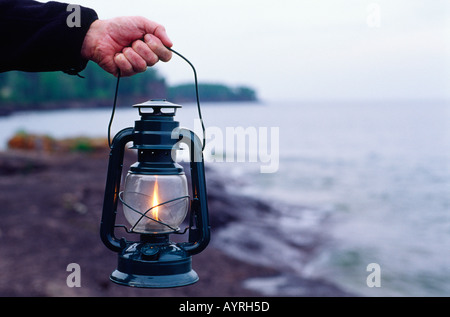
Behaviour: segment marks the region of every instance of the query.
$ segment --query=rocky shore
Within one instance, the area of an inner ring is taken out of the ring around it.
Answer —
[[[207,172],[208,194],[212,233],[212,242],[205,251],[193,257],[193,266],[201,280],[189,287],[155,290],[131,288],[117,285],[109,281],[109,275],[116,267],[117,255],[104,247],[99,237],[99,230],[106,174],[108,153],[106,149],[89,154],[73,153],[44,153],[36,151],[9,151],[0,153],[0,296],[192,296],[289,296],[289,292],[274,294],[258,288],[258,281],[290,279],[289,287],[303,290],[291,295],[310,296],[345,296],[349,295],[331,283],[322,280],[290,275],[266,264],[250,263],[223,251],[222,230],[233,223],[239,224],[242,220],[237,207],[265,213],[271,213],[269,205],[251,198],[238,196],[229,193],[223,181],[211,170]],[[71,263],[78,263],[81,269],[81,287],[67,287],[66,280],[69,274],[66,267]],[[134,160],[134,156],[127,155],[127,164]],[[253,248],[250,243],[245,248]]]

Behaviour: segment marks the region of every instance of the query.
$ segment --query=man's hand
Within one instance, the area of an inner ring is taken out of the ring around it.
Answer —
[[[173,53],[164,46],[171,47],[172,43],[168,37],[163,26],[149,20],[143,17],[119,17],[106,20],[97,20],[92,23],[88,31],[84,40],[81,53],[84,58],[95,62],[108,72],[117,76],[119,68],[122,76],[130,76],[145,71],[148,66],[152,66],[160,60],[167,63],[171,58]]]

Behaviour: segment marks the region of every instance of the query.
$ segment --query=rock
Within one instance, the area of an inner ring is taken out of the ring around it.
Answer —
[[[44,154],[32,151],[24,152],[0,152],[0,199],[2,220],[0,224],[0,296],[226,296],[266,296],[258,286],[266,278],[285,281],[288,275],[289,284],[278,286],[279,294],[275,295],[291,296],[288,290],[297,287],[303,291],[292,296],[343,296],[343,292],[330,283],[316,279],[311,279],[272,265],[271,247],[275,252],[287,243],[296,245],[290,253],[277,256],[292,256],[307,261],[303,256],[317,252],[314,243],[318,242],[314,232],[308,232],[308,225],[303,228],[304,236],[297,240],[290,238],[275,239],[279,233],[265,223],[257,220],[259,216],[278,218],[283,211],[262,200],[231,193],[227,188],[227,184],[233,184],[233,180],[226,178],[208,167],[207,180],[212,239],[207,249],[193,258],[193,267],[200,276],[200,281],[192,286],[174,289],[152,290],[130,288],[116,285],[109,281],[109,275],[116,267],[118,255],[106,248],[100,240],[99,231],[108,160],[108,152],[87,154],[73,153]],[[69,273],[65,270],[70,263],[78,263],[81,268],[82,288],[69,288],[65,282]],[[136,160],[135,154],[127,150],[124,166],[128,166]],[[304,210],[296,218],[289,219],[300,225],[303,218],[308,213]],[[245,260],[242,254],[255,255],[258,261],[253,262]],[[230,252],[236,247],[240,254]],[[306,251],[300,253],[302,246]]]

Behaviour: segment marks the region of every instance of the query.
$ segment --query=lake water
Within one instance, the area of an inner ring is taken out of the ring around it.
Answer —
[[[316,226],[315,231],[323,230],[328,240],[318,256],[309,260],[309,266],[301,268],[309,275],[325,277],[347,290],[366,296],[450,296],[450,105],[443,102],[274,102],[258,104],[203,104],[203,115],[206,127],[216,127],[216,131],[225,131],[227,127],[254,127],[264,145],[264,137],[258,128],[278,128],[280,141],[267,149],[279,149],[279,167],[276,173],[260,173],[261,159],[254,163],[209,163],[242,180],[239,192],[303,207],[327,215],[326,226],[319,222],[311,221],[308,226]],[[0,146],[5,147],[6,140],[16,131],[21,130],[61,137],[84,135],[93,136],[105,136],[110,112],[104,109],[20,113],[0,119]],[[123,128],[132,125],[137,116],[135,109],[117,109],[112,134]],[[195,129],[196,107],[188,105],[178,111],[177,118],[183,126]],[[367,287],[366,278],[370,273],[366,269],[370,263],[377,263],[380,268],[381,287]],[[297,228],[287,221],[279,221],[276,225],[289,234],[292,240],[302,233],[302,226]],[[275,259],[295,268],[296,264],[286,251],[287,257]],[[225,146],[223,152],[232,150]],[[287,219],[292,216],[285,211]]]

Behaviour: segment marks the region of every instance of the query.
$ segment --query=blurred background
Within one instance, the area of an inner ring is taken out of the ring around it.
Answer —
[[[272,213],[251,213],[216,230],[213,245],[228,255],[243,262],[279,270],[280,274],[242,279],[243,287],[271,296],[281,295],[298,296],[307,294],[308,285],[294,282],[301,278],[327,281],[345,292],[367,296],[450,296],[450,259],[448,244],[450,240],[450,127],[450,14],[447,1],[400,0],[242,1],[166,1],[78,0],[78,4],[95,9],[101,19],[124,15],[142,15],[165,26],[176,50],[188,58],[196,67],[202,88],[200,95],[206,127],[225,132],[227,127],[279,128],[279,138],[270,142],[270,136],[258,135],[258,162],[220,162],[233,148],[227,148],[225,138],[208,156],[208,164],[227,184],[229,193],[263,201],[274,208]],[[0,74],[0,99],[5,116],[0,117],[0,148],[6,151],[10,139],[19,132],[62,138],[84,136],[94,138],[106,136],[115,80],[91,64],[83,73],[85,80],[62,74],[26,75],[14,72]],[[119,106],[113,126],[113,133],[133,124],[137,114],[129,106],[135,101],[167,97],[184,105],[176,116],[182,125],[199,131],[193,99],[193,77],[191,68],[175,55],[169,63],[160,63],[144,74],[123,80],[119,97]],[[275,173],[261,173],[263,146],[268,141],[270,154],[280,160]],[[369,263],[378,263],[381,270],[381,287],[368,287]],[[209,130],[207,142],[217,144],[217,136]],[[243,151],[249,151],[249,144],[243,144]],[[63,103],[72,109],[59,109]]]

